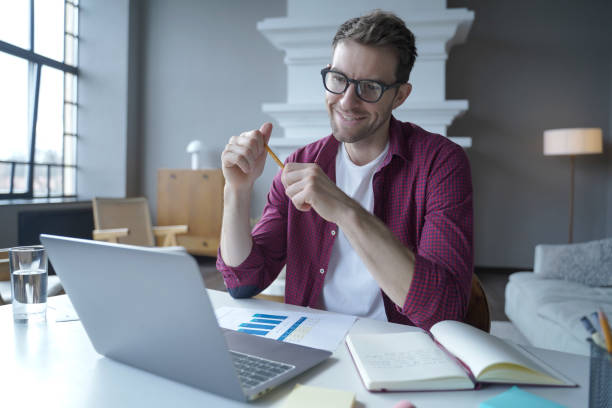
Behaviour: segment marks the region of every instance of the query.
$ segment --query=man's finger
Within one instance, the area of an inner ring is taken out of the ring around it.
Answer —
[[[268,122],[266,122],[261,126],[259,130],[263,136],[264,138],[264,143],[267,145],[271,136],[271,134],[273,127],[272,123]]]
[[[291,198],[291,200],[295,207],[300,211],[306,212],[311,210],[312,206],[307,202],[307,193],[303,190],[302,190]]]

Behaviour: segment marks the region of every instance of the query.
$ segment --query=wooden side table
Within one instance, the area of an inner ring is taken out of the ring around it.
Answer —
[[[224,179],[221,169],[201,169],[197,170],[183,169],[159,169],[158,177],[157,226],[183,224],[188,225],[188,232],[177,236],[178,245],[184,246],[190,254],[216,257],[219,246],[222,220]]]

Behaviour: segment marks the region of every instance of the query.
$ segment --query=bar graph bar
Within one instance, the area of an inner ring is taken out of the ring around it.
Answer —
[[[240,324],[238,330],[240,332],[262,336],[266,336],[270,331],[274,329],[286,319],[288,318],[288,316],[278,315],[273,315],[267,314],[257,313],[252,315],[252,317],[249,322],[245,322]]]
[[[281,323],[283,321],[281,320],[261,319],[253,319],[250,321],[254,322],[261,323],[273,324],[276,325]]]
[[[239,326],[241,327],[266,330],[271,330],[275,328],[277,326],[275,325],[267,325],[261,324],[247,323],[243,323]]]
[[[270,332],[266,330],[262,330],[244,329],[239,329],[238,331],[248,334],[258,335],[263,336],[267,335]]]

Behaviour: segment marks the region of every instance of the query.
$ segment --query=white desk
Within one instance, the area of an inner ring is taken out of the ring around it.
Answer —
[[[241,404],[114,362],[95,353],[80,322],[52,322],[39,326],[13,325],[11,306],[1,306],[0,311],[0,400],[7,405],[57,407],[151,407],[189,407],[282,406],[284,399],[296,383],[350,390],[356,393],[357,407],[392,407],[397,400],[409,399],[419,407],[477,407],[479,403],[509,388],[509,386],[488,386],[476,391],[392,393],[369,393],[364,388],[343,343],[329,360],[273,391],[251,404]],[[581,356],[533,348],[536,354],[580,384],[580,388],[522,387],[527,390],[570,407],[584,407],[588,405],[588,376],[589,358]],[[225,292],[208,290],[214,306],[254,307],[271,309],[300,310],[305,308],[253,299],[234,300]],[[368,319],[358,319],[350,332],[366,332],[370,331],[389,332],[402,330],[402,326]],[[49,321],[53,316],[53,310],[49,310]],[[50,306],[56,301],[50,297]],[[307,309],[311,314],[319,311]],[[202,367],[211,370],[215,367]]]

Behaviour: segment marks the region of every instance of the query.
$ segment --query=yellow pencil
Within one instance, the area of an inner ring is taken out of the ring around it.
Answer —
[[[275,153],[271,150],[267,144],[266,143],[265,147],[267,151],[270,155],[281,168],[282,169],[284,169],[284,166],[280,159],[277,157]]]
[[[604,337],[607,350],[610,353],[612,353],[612,335],[608,321],[606,316],[602,309],[599,309],[599,318],[600,324]]]

